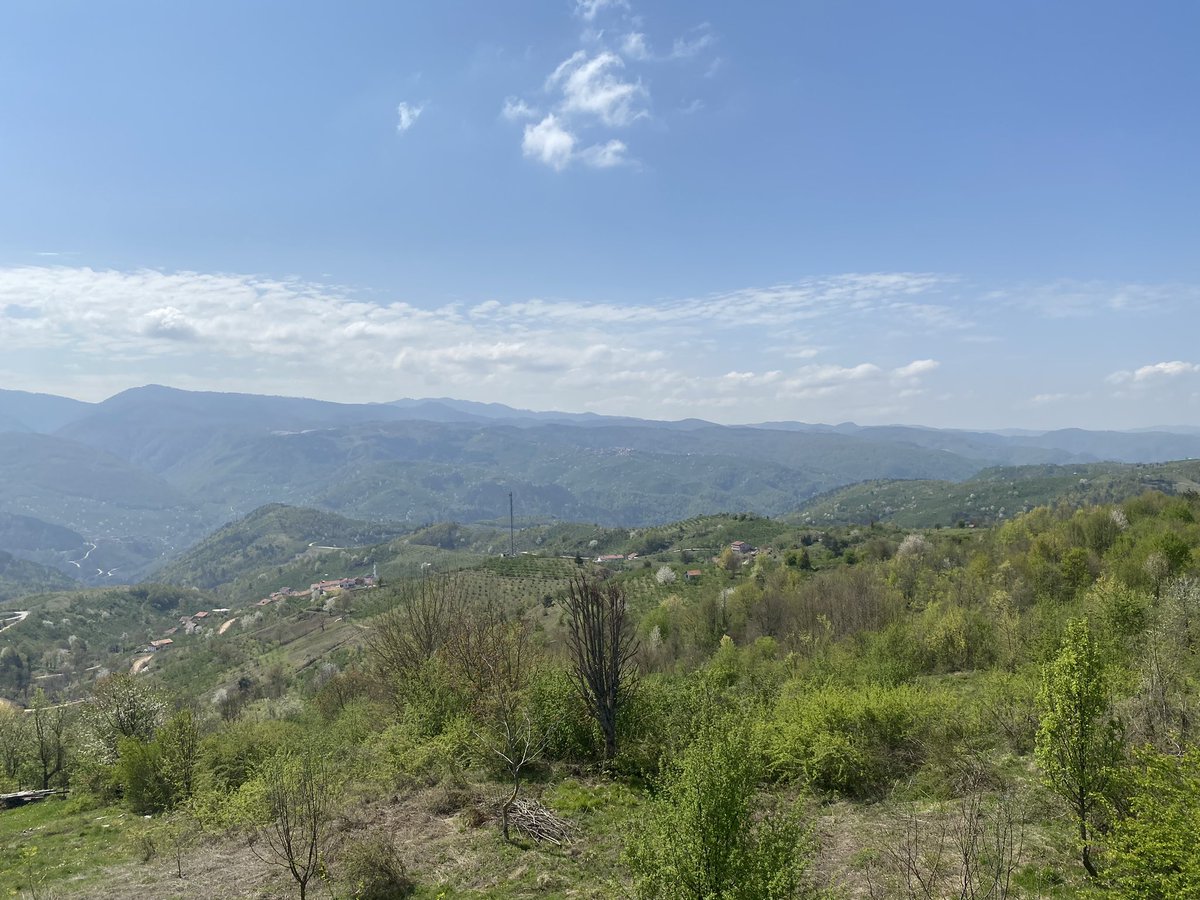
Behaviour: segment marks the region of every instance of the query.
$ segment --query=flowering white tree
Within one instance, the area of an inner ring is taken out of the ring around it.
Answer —
[[[906,536],[900,544],[897,551],[898,555],[905,556],[921,556],[930,549],[930,544],[922,534],[914,533]]]
[[[664,565],[657,570],[655,577],[658,584],[663,585],[673,584],[676,580],[677,576],[673,569],[668,566]]]

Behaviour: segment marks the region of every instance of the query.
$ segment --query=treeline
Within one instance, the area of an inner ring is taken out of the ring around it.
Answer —
[[[574,840],[596,864],[600,883],[573,885],[584,894],[674,898],[1033,896],[1183,897],[1200,895],[1200,659],[1200,499],[1150,493],[1114,506],[1036,510],[991,530],[954,529],[907,534],[882,528],[794,535],[749,554],[699,562],[706,588],[691,586],[677,562],[660,560],[633,572],[607,573],[580,560],[565,591],[481,596],[477,582],[452,575],[425,578],[401,587],[390,610],[372,620],[368,646],[347,664],[278,675],[269,692],[231,686],[201,696],[168,698],[148,680],[120,675],[101,680],[87,702],[66,707],[34,694],[28,711],[0,712],[0,777],[7,786],[59,786],[153,817],[144,841],[183,869],[187,846],[235,833],[246,835],[248,852],[287,871],[301,897],[321,878],[355,896],[399,896],[434,877],[398,851],[384,830],[344,828],[347,808],[407,790],[438,788],[443,812],[523,850]],[[553,787],[573,780],[623,791],[628,803],[594,811],[555,809]],[[587,816],[601,816],[620,836],[611,859],[601,853],[606,839]],[[860,824],[839,843],[829,835],[838,814]],[[655,594],[636,589],[653,577]]]

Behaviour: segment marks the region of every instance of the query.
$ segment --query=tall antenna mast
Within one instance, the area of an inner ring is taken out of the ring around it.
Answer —
[[[510,490],[509,494],[510,516],[510,556],[515,557],[515,534],[513,510],[513,494]]]

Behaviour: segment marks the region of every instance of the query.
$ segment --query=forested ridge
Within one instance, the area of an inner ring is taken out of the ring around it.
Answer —
[[[470,535],[452,528],[422,534],[418,550],[460,568],[391,579],[376,589],[284,599],[255,611],[222,610],[238,624],[182,636],[137,676],[118,666],[121,634],[154,629],[216,601],[191,588],[141,587],[137,600],[114,590],[40,600],[1,640],[31,631],[0,649],[0,682],[13,704],[0,710],[0,790],[69,788],[70,794],[0,812],[0,882],[19,895],[91,896],[226,896],[469,897],[1183,897],[1200,895],[1200,755],[1195,746],[1200,703],[1200,495],[1147,493],[1110,505],[1039,507],[996,526],[906,530],[887,524],[823,527],[744,516],[713,517],[630,533],[578,527],[546,535],[543,551],[470,562]],[[91,621],[111,622],[115,650],[96,671],[99,648],[74,624],[83,604]],[[41,679],[49,664],[71,677]]]

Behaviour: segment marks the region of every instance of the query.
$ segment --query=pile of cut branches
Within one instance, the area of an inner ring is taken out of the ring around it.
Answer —
[[[573,830],[570,824],[543,804],[536,800],[522,798],[513,800],[509,805],[508,814],[509,827],[528,838],[540,842],[563,846],[571,842]]]

